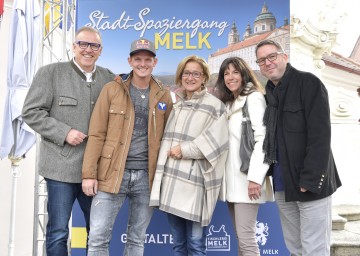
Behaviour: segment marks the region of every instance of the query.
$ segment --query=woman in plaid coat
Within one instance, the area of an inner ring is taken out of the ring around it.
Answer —
[[[150,205],[157,207],[161,210],[168,213],[168,218],[173,238],[174,255],[206,255],[205,239],[206,241],[205,227],[209,224],[219,195],[228,149],[228,129],[225,114],[225,106],[219,99],[208,93],[204,85],[208,82],[210,75],[207,63],[203,59],[196,56],[189,56],[182,60],[178,66],[176,74],[176,82],[182,89],[178,95],[180,99],[173,107],[166,126],[160,150],[159,157],[151,194]]]

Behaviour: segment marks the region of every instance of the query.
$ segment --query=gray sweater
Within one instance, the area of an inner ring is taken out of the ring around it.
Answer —
[[[24,121],[35,131],[41,135],[39,166],[39,174],[46,178],[64,182],[75,183],[80,183],[82,180],[81,175],[83,156],[86,144],[86,141],[74,147],[65,142],[66,137],[71,128],[75,129],[87,134],[90,118],[96,101],[103,86],[108,82],[113,80],[115,76],[110,70],[97,66],[93,78],[93,82],[86,82],[86,77],[76,66],[73,61],[50,64],[39,69],[35,76],[24,103],[22,116]]]

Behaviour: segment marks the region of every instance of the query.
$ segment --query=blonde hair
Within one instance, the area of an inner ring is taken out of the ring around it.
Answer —
[[[190,55],[192,56],[185,57],[178,65],[175,78],[175,83],[180,86],[181,85],[182,75],[185,68],[186,64],[190,62],[194,62],[198,63],[201,67],[203,71],[203,75],[205,79],[204,82],[205,85],[209,80],[210,78],[210,73],[209,68],[207,63],[204,59],[200,57],[195,55]]]

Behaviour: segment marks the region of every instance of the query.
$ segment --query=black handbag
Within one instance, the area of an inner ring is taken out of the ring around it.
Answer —
[[[248,172],[250,161],[251,156],[254,149],[255,142],[254,137],[254,133],[251,125],[251,121],[249,117],[247,105],[247,101],[245,101],[245,103],[242,109],[243,118],[241,126],[241,130],[240,151],[240,156],[241,162],[240,171],[247,174]]]

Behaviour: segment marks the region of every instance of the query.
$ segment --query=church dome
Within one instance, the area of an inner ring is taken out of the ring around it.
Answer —
[[[258,21],[267,19],[271,19],[276,20],[275,16],[270,12],[265,12],[267,13],[262,13],[257,16],[255,20],[255,22]]]
[[[267,5],[264,2],[264,5],[262,7],[261,13],[257,15],[257,16],[254,22],[254,32],[255,34],[260,33],[267,32],[265,31],[270,31],[276,28],[276,19],[273,13],[269,12],[268,9]]]
[[[270,12],[269,13],[268,8],[266,4],[264,3],[263,7],[262,5],[262,10],[260,14],[256,16],[255,23],[258,21],[265,20],[273,19],[272,20],[276,21],[276,19],[274,15]]]

